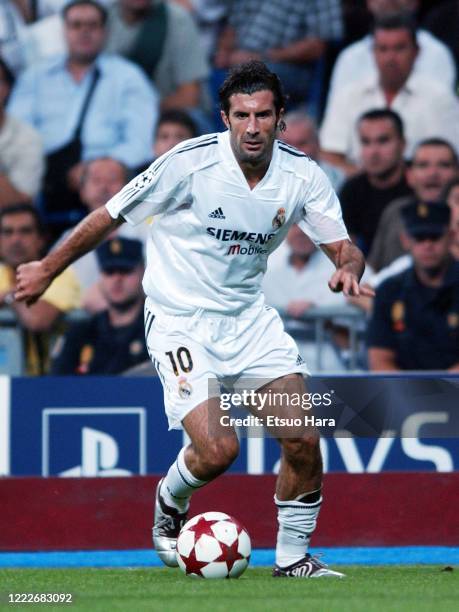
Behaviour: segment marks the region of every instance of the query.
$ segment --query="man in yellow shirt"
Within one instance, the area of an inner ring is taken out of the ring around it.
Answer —
[[[27,370],[29,374],[41,375],[47,373],[50,338],[57,331],[63,314],[79,306],[80,296],[80,288],[74,273],[70,267],[57,277],[40,299],[30,307],[14,301],[13,291],[15,283],[15,271],[20,264],[35,260],[42,255],[46,244],[43,227],[37,210],[30,204],[16,204],[0,210],[0,254],[3,261],[0,265],[0,306],[12,308],[24,333],[24,342]]]

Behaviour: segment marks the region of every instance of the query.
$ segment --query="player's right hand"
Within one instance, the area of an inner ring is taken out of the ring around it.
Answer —
[[[35,261],[24,264],[22,264],[17,268],[16,275],[16,286],[14,294],[15,301],[23,301],[29,305],[35,303],[44,292],[50,284],[52,280],[49,275],[45,270],[42,261]]]

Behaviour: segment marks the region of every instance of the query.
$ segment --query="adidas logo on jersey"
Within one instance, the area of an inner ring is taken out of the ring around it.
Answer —
[[[219,207],[219,208],[215,210],[208,215],[209,218],[220,219],[226,219],[226,218],[221,207]]]

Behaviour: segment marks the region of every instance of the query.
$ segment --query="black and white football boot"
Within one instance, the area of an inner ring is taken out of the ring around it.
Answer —
[[[345,574],[332,570],[316,556],[307,553],[304,558],[286,567],[281,568],[276,564],[273,569],[272,574],[273,577],[313,578],[327,577],[344,578]]]
[[[178,510],[167,505],[161,495],[160,489],[163,479],[161,479],[157,487],[156,492],[154,522],[152,530],[153,544],[158,555],[164,564],[170,567],[177,567],[178,563],[176,559],[176,542],[181,529],[187,519],[187,512],[180,513]]]

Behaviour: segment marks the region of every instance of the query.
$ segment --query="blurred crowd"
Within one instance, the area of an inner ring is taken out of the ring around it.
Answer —
[[[375,299],[347,298],[326,289],[333,266],[299,229],[292,226],[287,241],[271,256],[264,284],[266,299],[303,332],[302,350],[309,355],[308,316],[316,307],[330,307],[336,313],[327,321],[324,351],[325,367],[332,371],[346,368],[350,333],[344,314],[351,306],[361,313],[359,366],[374,371],[459,370],[459,105],[457,76],[459,64],[459,0],[0,0],[0,306],[13,312],[22,332],[27,370],[29,374],[118,374],[148,360],[143,337],[142,274],[148,222],[134,229],[125,223],[102,245],[70,266],[31,308],[15,302],[12,294],[16,266],[42,256],[88,213],[101,206],[132,177],[182,140],[224,129],[219,117],[218,90],[230,67],[250,59],[261,59],[280,76],[287,94],[286,130],[280,138],[304,152],[321,167],[339,194],[348,231],[369,262],[364,280],[376,290]],[[85,319],[69,323],[68,313],[85,310]]]

